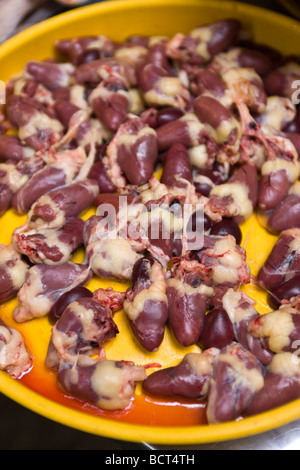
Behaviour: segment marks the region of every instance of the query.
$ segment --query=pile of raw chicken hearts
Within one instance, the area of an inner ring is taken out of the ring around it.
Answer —
[[[136,382],[141,382],[145,394],[207,400],[207,419],[210,425],[256,414],[300,397],[300,369],[295,345],[300,336],[300,189],[299,178],[300,122],[293,84],[300,76],[300,58],[283,56],[271,48],[240,39],[241,25],[235,19],[226,19],[170,38],[133,36],[118,44],[104,35],[58,40],[55,46],[65,61],[30,61],[19,75],[11,79],[7,87],[8,99],[2,115],[0,142],[1,214],[10,209],[27,216],[27,222],[13,231],[10,245],[0,247],[1,302],[17,295],[18,305],[13,313],[15,321],[22,322],[48,315],[53,325],[46,361],[47,368],[57,372],[58,385],[68,393],[105,409],[125,409],[134,397]],[[129,327],[141,348],[151,352],[159,349],[167,327],[181,346],[199,345],[202,352],[186,354],[179,365],[147,374],[145,367],[125,361],[105,360],[104,347],[106,342],[119,334],[113,313],[122,308],[126,313]],[[270,312],[260,316],[254,302],[239,288],[252,280],[246,252],[241,245],[241,225],[257,211],[265,222],[265,230],[278,235],[278,240],[256,279],[259,286],[270,293]],[[1,369],[17,379],[35,367],[19,332],[3,323],[1,327]],[[101,288],[92,293],[86,286],[92,276],[130,282],[131,287],[124,292]],[[83,245],[86,259],[79,265],[72,261],[72,255]],[[79,216],[91,206],[98,210],[86,221]],[[186,206],[190,210],[188,220],[184,215]]]

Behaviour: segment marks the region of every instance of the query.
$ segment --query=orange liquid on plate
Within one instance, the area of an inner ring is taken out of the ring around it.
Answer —
[[[59,388],[56,378],[56,374],[40,367],[34,367],[31,372],[24,376],[20,381],[29,388],[47,398],[65,406],[96,416],[104,418],[144,425],[171,426],[189,426],[202,424],[206,424],[205,405],[205,401],[198,401],[179,399],[174,399],[152,398],[141,393],[136,395],[127,409],[119,411],[108,411],[102,410],[97,407],[79,400],[66,394]]]

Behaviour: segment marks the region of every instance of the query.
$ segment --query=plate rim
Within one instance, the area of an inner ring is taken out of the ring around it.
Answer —
[[[269,431],[298,419],[300,415],[300,399],[266,412],[253,416],[244,418],[238,421],[231,421],[224,423],[187,426],[152,426],[123,422],[87,414],[83,411],[69,408],[42,395],[13,379],[7,374],[0,372],[0,392],[15,402],[31,411],[60,424],[91,434],[117,440],[161,445],[165,444],[172,445],[185,445],[202,444],[243,438]]]
[[[1,44],[0,45],[0,56],[7,54],[19,44],[20,40],[26,41],[39,33],[50,29],[54,26],[63,24],[67,20],[77,19],[83,16],[89,16],[94,12],[109,10],[117,10],[121,7],[127,9],[134,8],[137,4],[141,7],[145,8],[149,5],[158,6],[162,4],[177,5],[187,4],[197,6],[201,5],[206,6],[214,4],[216,10],[218,6],[232,13],[242,13],[256,15],[260,13],[264,14],[274,22],[284,22],[286,26],[296,28],[300,30],[300,21],[290,17],[282,13],[269,10],[266,8],[230,0],[225,2],[221,0],[143,0],[142,5],[140,0],[104,0],[99,3],[83,6],[66,11],[52,17],[44,20],[21,31]]]

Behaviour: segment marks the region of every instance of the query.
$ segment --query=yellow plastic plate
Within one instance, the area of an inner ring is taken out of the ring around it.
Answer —
[[[194,405],[187,401],[171,403],[163,400],[154,400],[144,397],[139,387],[131,408],[120,413],[96,411],[87,405],[82,405],[75,400],[61,395],[57,386],[55,374],[45,371],[44,361],[52,328],[47,318],[36,319],[22,324],[15,324],[12,313],[18,301],[14,299],[0,307],[0,317],[11,326],[18,328],[25,338],[28,347],[34,357],[34,368],[22,381],[13,380],[4,372],[0,372],[0,392],[32,411],[67,426],[96,435],[135,442],[146,442],[156,444],[182,445],[212,442],[239,438],[263,432],[280,426],[300,418],[300,399],[266,413],[238,421],[215,425],[207,425],[202,418],[205,414],[203,404]],[[187,0],[126,0],[106,2],[74,10],[46,21],[27,30],[0,46],[0,80],[6,81],[14,74],[19,72],[28,60],[41,60],[54,55],[54,40],[82,35],[105,34],[120,42],[132,34],[157,35],[172,35],[178,32],[186,33],[198,25],[228,17],[238,17],[254,39],[279,49],[284,53],[297,53],[300,39],[300,27],[297,22],[283,16],[254,7],[234,2]],[[198,348],[179,348],[168,331],[158,352],[148,354],[141,350],[134,340],[127,324],[124,312],[116,312],[115,319],[121,333],[106,346],[107,358],[132,360],[141,365],[158,363],[165,367],[176,364],[187,353]],[[248,261],[254,276],[268,255],[276,239],[261,228],[254,216],[243,225],[243,243],[247,251]],[[14,228],[23,224],[27,217],[17,215],[11,209],[0,219],[0,243],[8,244]],[[268,311],[267,301],[264,293],[251,284],[244,289],[257,302],[257,309],[261,313]],[[92,279],[89,286],[92,290],[111,285],[110,282]],[[116,283],[112,286],[123,291],[127,285]],[[80,261],[83,253],[77,253],[75,260]],[[90,210],[82,217],[87,218],[94,212]]]

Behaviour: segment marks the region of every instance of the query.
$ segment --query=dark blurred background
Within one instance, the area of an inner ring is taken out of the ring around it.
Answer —
[[[0,394],[0,450],[105,450],[110,451],[139,450],[186,449],[209,450],[300,450],[300,421],[295,422],[281,428],[260,435],[234,441],[182,447],[162,446],[153,446],[146,443],[140,444],[113,440],[85,433],[59,424],[26,409]],[[64,12],[67,8],[50,0],[36,11],[27,16],[15,32],[20,30],[54,15]],[[258,1],[247,1],[241,2],[263,7],[286,14],[293,14],[283,6],[282,2],[263,0]],[[87,4],[99,3],[95,0]]]

